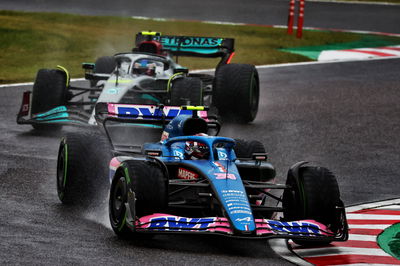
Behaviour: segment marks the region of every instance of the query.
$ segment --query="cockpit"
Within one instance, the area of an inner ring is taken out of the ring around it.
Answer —
[[[132,74],[137,75],[144,75],[153,76],[160,75],[168,68],[165,63],[154,59],[144,58],[136,60],[133,64],[132,69]]]

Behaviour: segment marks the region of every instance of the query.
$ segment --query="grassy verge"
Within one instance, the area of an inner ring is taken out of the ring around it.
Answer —
[[[272,64],[290,62],[309,61],[310,59],[301,55],[288,53],[277,49],[307,46],[320,46],[335,43],[346,43],[359,41],[366,36],[357,34],[335,32],[305,31],[302,39],[297,39],[293,36],[287,35],[285,29],[255,26],[238,26],[209,24],[197,22],[138,20],[132,18],[84,16],[53,13],[31,13],[7,11],[0,11],[0,83],[31,81],[35,78],[37,70],[41,68],[53,68],[59,64],[70,70],[72,77],[81,77],[83,72],[81,68],[81,62],[94,62],[97,57],[121,52],[130,51],[134,44],[134,37],[137,32],[143,30],[159,31],[166,34],[232,37],[236,39],[236,55],[233,62],[256,64]],[[191,58],[180,58],[180,63],[191,68],[211,68],[215,66],[215,60],[199,60]],[[381,37],[396,40],[400,44],[399,38]]]

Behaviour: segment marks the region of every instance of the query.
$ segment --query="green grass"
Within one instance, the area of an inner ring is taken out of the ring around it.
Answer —
[[[308,46],[319,46],[340,43],[358,42],[366,35],[336,32],[304,31],[303,39],[298,39],[293,35],[286,35],[286,29],[256,26],[239,26],[208,24],[199,22],[140,20],[125,17],[93,16],[86,16],[52,13],[32,13],[8,11],[0,11],[0,83],[7,83],[29,81],[34,80],[37,70],[41,68],[53,68],[59,64],[70,70],[72,77],[83,77],[81,62],[94,62],[97,57],[105,55],[112,55],[118,52],[126,52],[131,50],[134,45],[135,34],[142,30],[151,30],[173,35],[190,35],[231,37],[236,39],[235,47],[236,53],[233,62],[256,64],[273,64],[291,62],[310,61],[310,59],[301,55],[282,51],[278,49]],[[179,63],[192,69],[211,68],[215,67],[217,61],[208,59],[201,60],[190,58],[180,58]],[[395,40],[400,44],[399,38],[381,37],[390,40]]]

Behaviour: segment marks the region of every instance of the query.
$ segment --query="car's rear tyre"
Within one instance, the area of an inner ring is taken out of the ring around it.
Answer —
[[[109,204],[109,214],[111,226],[118,237],[123,238],[128,238],[138,234],[129,228],[126,222],[127,214],[126,204],[128,201],[128,191],[131,190],[134,192],[135,202],[135,206],[130,206],[131,210],[133,207],[135,217],[141,217],[155,213],[165,211],[167,207],[167,180],[162,169],[157,163],[148,161],[135,161],[126,161],[118,168],[111,185]]]
[[[261,142],[254,140],[248,141],[241,139],[235,139],[236,143],[234,150],[237,158],[252,158],[253,153],[265,153],[266,151],[264,146]]]
[[[116,61],[114,57],[112,56],[103,56],[96,59],[94,73],[105,74],[110,74],[115,69],[116,65]]]
[[[111,74],[114,70],[117,64],[115,58],[112,56],[104,56],[97,58],[93,72],[93,73],[100,74]],[[90,80],[90,84],[92,88],[93,87],[96,86],[97,82],[98,81],[92,80]],[[91,95],[93,95],[96,93],[92,92],[91,91]]]
[[[35,114],[43,112],[48,111],[56,107],[64,105],[67,103],[67,93],[68,93],[66,76],[64,72],[54,69],[40,69],[37,74],[33,87],[32,94],[31,113]],[[34,124],[32,125],[36,130],[60,129],[62,125],[54,124]]]
[[[254,140],[249,141],[241,139],[235,139],[236,143],[234,150],[237,158],[247,160],[252,159],[252,155],[255,153],[265,153],[266,151],[264,146],[261,142]],[[274,179],[275,175],[275,171],[270,171],[270,169],[264,169],[259,167],[245,168],[238,167],[239,172],[242,180],[247,181],[265,182],[269,182]],[[250,204],[257,205],[257,201],[262,202],[258,205],[266,205],[266,201],[270,199],[266,196],[257,189],[252,189],[246,188],[247,195],[259,195],[263,198],[249,198]],[[265,218],[270,219],[274,213],[270,211],[257,212],[253,210],[255,217],[260,218]]]
[[[100,205],[106,198],[107,193],[109,189],[109,163],[111,159],[111,148],[107,139],[99,133],[88,131],[90,132],[71,133],[67,134],[61,141],[58,155],[57,168],[57,190],[60,201],[64,204],[73,205],[81,207],[92,207]]]
[[[258,109],[259,99],[259,79],[257,70],[253,65],[245,64],[227,64],[219,67],[216,72],[213,89],[212,104],[217,107],[219,113],[225,121],[242,122],[247,123],[253,121],[256,117]]]
[[[171,90],[171,105],[175,106],[188,105],[193,105],[198,106],[203,104],[202,82],[200,78],[194,77],[182,77],[184,78],[179,78],[173,81],[173,84]]]
[[[336,178],[328,169],[321,167],[304,166],[299,169],[299,177],[289,174],[287,178],[286,184],[292,188],[284,190],[283,197],[284,219],[288,221],[311,219],[326,225],[335,231],[339,220],[337,208],[341,206],[340,194],[338,184]],[[292,240],[296,243],[303,245],[317,245],[328,244],[332,241],[320,241]]]

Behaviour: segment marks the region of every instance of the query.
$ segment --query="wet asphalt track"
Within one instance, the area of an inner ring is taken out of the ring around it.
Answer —
[[[300,160],[314,161],[333,170],[337,175],[343,200],[347,206],[352,204],[398,197],[400,189],[398,174],[400,170],[400,117],[400,87],[400,59],[354,62],[260,69],[262,96],[259,116],[254,123],[246,126],[226,125],[221,135],[259,139],[264,143],[270,156],[270,160],[278,169],[279,181],[283,182],[288,167],[293,163]],[[281,265],[286,263],[277,257],[265,242],[239,241],[226,238],[203,236],[160,236],[152,240],[139,242],[118,240],[109,228],[105,210],[90,213],[74,211],[61,205],[56,197],[55,180],[56,154],[59,138],[68,128],[59,134],[39,135],[28,126],[17,126],[14,121],[20,102],[20,95],[25,88],[0,88],[0,148],[0,234],[2,238],[0,245],[0,264],[89,264],[132,264],[149,265],[153,264],[202,265],[256,264]]]

